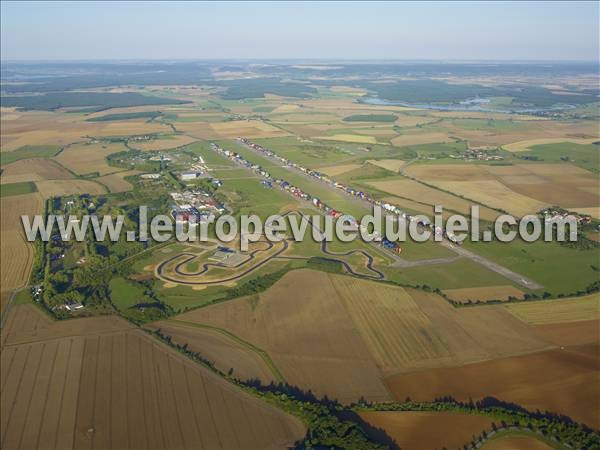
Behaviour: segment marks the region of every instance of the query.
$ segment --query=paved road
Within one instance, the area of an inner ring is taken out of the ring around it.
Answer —
[[[526,277],[488,259],[472,252],[445,239],[437,243],[459,255],[455,257],[440,258],[416,261],[409,261],[400,257],[393,252],[384,250],[386,255],[392,257],[395,261],[392,265],[392,267],[406,268],[418,266],[452,263],[462,257],[470,259],[472,261],[500,274],[514,282],[529,289],[542,289],[542,285]],[[284,165],[276,158],[270,157],[255,149],[236,140],[235,142],[241,146],[266,159],[267,159],[288,170],[301,175],[314,182],[320,181],[296,168]],[[367,205],[372,208],[371,204],[365,200],[344,193],[328,183],[323,181],[322,184],[327,186],[338,194],[350,198]],[[405,168],[416,160],[409,160],[400,168],[400,173],[404,173]],[[377,247],[382,250],[380,246]]]
[[[259,241],[267,244],[267,248],[254,250],[245,259],[234,266],[228,266],[222,263],[206,262],[197,272],[189,272],[181,269],[202,254],[185,252],[179,253],[161,262],[155,269],[156,276],[166,281],[189,285],[213,285],[237,280],[256,270],[273,259],[302,260],[307,260],[312,258],[301,256],[282,256],[281,254],[288,248],[291,238],[282,241],[283,247],[257,264],[247,268],[238,274],[218,280],[204,281],[197,281],[185,280],[184,278],[202,275],[210,270],[210,267],[235,269],[241,267],[255,259],[255,255],[259,252],[267,251],[273,248],[274,243],[270,241]],[[371,255],[361,249],[355,249],[344,252],[333,252],[327,248],[327,241],[323,240],[321,244],[321,252],[328,257],[321,258],[330,261],[340,263],[348,273],[363,279],[381,280],[385,279],[385,274],[373,267],[374,259]],[[367,260],[365,267],[373,274],[357,272],[345,261],[336,257],[353,255],[362,254]],[[297,213],[321,234],[318,225],[307,216],[297,211],[288,211],[282,216]],[[178,259],[182,259],[174,266],[174,272],[181,278],[175,278],[165,273],[165,266]]]
[[[455,252],[461,256],[469,259],[495,272],[500,274],[514,282],[529,289],[540,289],[544,286],[520,274],[513,271],[484,257],[470,251],[460,246],[458,246],[446,240],[439,243],[439,244]]]

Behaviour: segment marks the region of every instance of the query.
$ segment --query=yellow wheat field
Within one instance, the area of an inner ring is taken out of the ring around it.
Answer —
[[[76,179],[72,180],[47,180],[37,181],[36,185],[40,194],[45,198],[68,195],[87,193],[93,195],[106,193],[106,188],[100,184],[90,180],[83,180]]]
[[[557,138],[545,138],[533,139],[525,140],[503,145],[503,149],[513,152],[521,152],[529,150],[532,147],[538,145],[558,143],[569,142],[577,144],[591,144],[594,142],[599,140],[600,138],[582,139],[563,137]]]
[[[394,159],[382,159],[380,160],[368,160],[367,162],[374,165],[393,172],[398,172],[406,163],[406,161]]]
[[[432,132],[434,133],[421,133],[409,134],[401,135],[391,140],[391,143],[395,146],[406,146],[423,144],[452,142],[456,141],[446,133]]]
[[[600,294],[596,293],[591,295],[581,297],[551,300],[535,301],[504,305],[506,309],[520,319],[526,322],[537,325],[545,324],[571,322],[600,319]]]
[[[1,250],[0,254],[1,264],[0,270],[1,274],[1,291],[10,291],[23,286],[28,280],[33,260],[33,245],[26,241],[21,220],[21,215],[27,215],[31,216],[41,213],[43,204],[42,197],[37,193],[32,193],[1,198]]]
[[[368,136],[351,134],[337,134],[330,136],[322,136],[316,137],[317,139],[338,141],[355,143],[372,144],[376,144],[376,138],[372,136]]]
[[[93,173],[98,173],[102,175],[116,171],[117,169],[108,165],[106,157],[111,154],[125,151],[128,149],[121,143],[78,143],[66,147],[55,159],[61,164],[76,173],[81,175]]]
[[[326,175],[334,177],[339,175],[362,167],[360,164],[343,164],[341,165],[337,165],[321,167],[318,170]]]

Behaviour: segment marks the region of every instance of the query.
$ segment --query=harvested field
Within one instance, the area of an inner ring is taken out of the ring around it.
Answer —
[[[69,179],[73,176],[66,170],[53,160],[45,159],[35,158],[33,159],[23,159],[4,166],[0,180],[2,184],[29,181],[37,181],[53,179]]]
[[[600,201],[598,190],[598,177],[586,170],[570,164],[539,164],[520,164],[505,166],[463,164],[410,165],[406,170],[409,175],[446,190],[452,191],[467,198],[479,199],[489,201],[491,196],[502,195],[501,199],[489,204],[498,208],[503,201],[508,208],[523,212],[530,208],[546,204],[571,205],[569,209],[582,209],[598,205]]]
[[[305,430],[300,421],[247,394],[142,332],[131,328],[118,331],[99,330],[96,334],[85,331],[81,335],[16,345],[6,345],[2,353],[2,447],[7,449],[36,447],[64,449],[77,448],[115,449],[138,448],[286,448],[304,436]],[[78,319],[70,322],[90,320]]]
[[[368,160],[367,162],[374,165],[393,172],[398,172],[407,162],[403,160],[391,159],[383,159],[381,160]]]
[[[451,289],[442,291],[452,300],[461,303],[465,303],[470,300],[472,301],[507,300],[511,297],[522,299],[524,294],[522,291],[511,285],[501,285],[499,286],[490,286],[474,288]]]
[[[59,321],[54,321],[44,312],[35,305],[31,304],[23,304],[12,307],[2,332],[5,345],[19,345],[58,338],[82,336],[87,334],[110,333],[131,329],[132,327],[128,322],[118,316],[98,316],[89,318]]]
[[[485,450],[551,450],[554,448],[536,438],[525,436],[507,436],[491,440],[482,447]]]
[[[120,170],[120,169],[109,166],[107,162],[106,157],[111,154],[126,151],[127,149],[123,143],[78,143],[67,147],[55,158],[59,163],[76,173],[80,175],[95,173],[102,175]]]
[[[301,108],[296,104],[282,104],[278,106],[270,113],[274,114],[283,113],[287,113],[291,112],[296,111]]]
[[[403,289],[341,277],[330,277],[331,282],[339,299],[343,303],[380,368],[385,372],[401,367],[417,367],[424,361],[448,358],[450,353],[431,320],[426,316],[408,292]]]
[[[495,397],[508,402],[514,402],[530,410],[548,410],[565,414],[576,420],[596,428],[600,426],[598,402],[600,395],[600,385],[597,381],[600,368],[597,345],[582,347],[573,347],[547,351],[521,356],[506,358],[449,368],[442,368],[392,376],[385,381],[400,401],[407,396],[416,401],[430,401],[436,398],[449,395],[461,401],[476,400],[489,396]]]
[[[18,120],[2,121],[2,151],[11,151],[27,145],[57,145],[64,146],[76,142],[80,142],[88,136],[125,136],[167,132],[171,129],[166,125],[158,123],[147,123],[140,121],[108,122],[85,122],[86,117],[82,115],[76,115],[63,112],[35,111],[26,111],[18,113],[21,114]]]
[[[48,328],[53,322],[50,317],[33,304],[25,304],[23,305],[13,305],[5,325],[1,330],[0,335],[0,346],[3,346],[5,341],[9,336],[13,341],[20,339],[24,335],[30,335],[37,332],[42,329]]]
[[[334,128],[339,128],[341,123],[340,118],[328,113],[312,112],[293,113],[281,114],[275,114],[275,111],[270,114],[270,121],[283,126],[287,129],[287,125],[308,124],[321,124],[326,123],[330,125],[335,124]]]
[[[600,294],[596,293],[591,295],[580,297],[551,300],[525,302],[505,305],[506,309],[521,320],[534,325],[573,322],[591,320],[600,320]]]
[[[371,400],[389,400],[390,396],[382,382],[374,362],[330,281],[330,276],[324,273],[306,270],[289,272],[282,279],[252,302],[244,298],[210,306],[176,316],[177,320],[209,325],[221,328],[267,352],[288,383],[312,391],[318,396],[326,395],[346,402],[358,400],[362,396]],[[340,383],[340,374],[343,374],[344,383]]]
[[[171,129],[168,125],[157,122],[133,121],[121,121],[117,122],[88,122],[88,124],[96,125],[101,124],[98,130],[89,131],[88,136],[102,137],[107,136],[123,136],[146,135],[151,134],[166,133],[171,131]]]
[[[397,444],[399,448],[409,450],[458,449],[472,440],[473,436],[479,436],[483,430],[490,431],[492,420],[486,417],[468,414],[449,412],[424,412],[366,411],[360,413],[361,418],[376,428],[383,429]]]
[[[379,371],[389,374],[443,366],[453,366],[471,362],[547,349],[552,347],[537,336],[533,329],[499,307],[485,307],[457,310],[437,295],[348,277],[304,270],[289,273],[252,303],[241,299],[204,308],[177,316],[178,320],[221,328],[267,352],[288,382],[318,394],[349,401],[362,395],[366,398],[388,398],[379,384]],[[339,383],[339,373],[348,373],[346,383]]]
[[[395,180],[375,181],[368,184],[379,190],[411,200],[428,204],[433,206],[438,205],[442,205],[445,211],[451,210],[469,216],[473,203],[448,193],[435,189],[413,180],[407,179],[393,179]],[[487,220],[495,220],[499,213],[484,207],[480,207],[480,218]]]
[[[488,205],[494,208],[503,209],[516,216],[521,217],[530,214],[534,214],[538,211],[550,205],[549,204],[518,193],[510,189],[498,181],[494,180],[481,181],[455,181],[437,182],[436,185],[445,190],[455,193],[460,196],[471,199],[479,203]]]
[[[198,121],[190,122],[177,122],[177,130],[183,132],[187,135],[197,139],[220,139],[223,137],[211,127],[209,122],[199,119]]]
[[[586,344],[600,344],[600,320],[586,320],[583,321],[547,324],[537,325],[533,327],[535,331],[541,338],[558,346],[578,346]]]
[[[513,152],[521,152],[529,150],[532,147],[538,145],[558,143],[569,142],[579,144],[591,144],[596,141],[600,139],[599,137],[584,139],[562,137],[557,138],[547,138],[531,139],[515,142],[509,144],[503,145],[503,149]]]
[[[145,141],[137,141],[130,143],[130,147],[144,151],[153,151],[173,149],[187,145],[197,141],[197,139],[189,136],[181,135],[169,135],[161,138]]]
[[[435,143],[453,142],[457,140],[446,133],[440,133],[434,132],[432,133],[423,133],[407,134],[401,135],[391,140],[392,145],[398,147],[415,145]]]
[[[210,123],[209,126],[219,137],[227,139],[233,139],[238,137],[253,138],[264,138],[285,136],[289,135],[289,133],[260,121],[247,120],[249,121],[232,121],[217,123]]]
[[[465,308],[457,309],[451,306],[439,296],[418,290],[412,290],[411,295],[433,322],[437,329],[445,331],[444,339],[464,363],[513,355],[524,354],[548,349],[553,347],[540,339],[532,328],[505,311],[502,306],[483,306],[475,308]],[[477,356],[483,354],[483,358]]]
[[[147,326],[147,328],[155,330],[160,329],[161,333],[171,337],[174,342],[181,345],[187,344],[187,348],[198,353],[213,363],[215,367],[226,374],[232,369],[231,375],[241,380],[259,379],[265,385],[278,381],[266,363],[254,352],[218,330],[188,326],[184,323],[173,321],[160,321]]]
[[[334,177],[339,175],[363,167],[359,164],[341,164],[343,165],[338,165],[319,167],[317,170],[329,176]]]
[[[394,196],[382,197],[382,200],[386,202],[391,203],[398,206],[402,209],[408,212],[425,214],[430,217],[434,217],[434,205],[428,205],[411,200],[406,199]],[[443,209],[442,216],[445,220],[455,213],[453,213]],[[497,215],[501,215],[498,212]]]
[[[564,209],[577,212],[581,214],[588,215],[592,216],[595,219],[600,219],[600,207],[580,207],[568,206]],[[597,240],[599,239],[594,239]]]
[[[411,164],[406,169],[406,173],[412,177],[429,181],[447,181],[476,180],[485,180],[491,176],[487,172],[488,168],[485,166],[469,164]],[[507,174],[514,174],[515,166],[501,166],[493,169],[499,169]]]
[[[125,171],[103,176],[95,179],[97,181],[106,186],[111,193],[131,191],[132,185],[124,179],[125,177],[137,174],[141,172],[134,170],[128,170],[130,171]]]
[[[72,179],[74,180],[47,180],[37,181],[36,185],[40,194],[46,199],[55,196],[60,196],[87,193],[93,195],[106,193],[106,189],[100,184],[90,180]]]
[[[372,136],[368,136],[355,134],[336,134],[329,136],[316,136],[315,139],[328,140],[347,142],[355,143],[372,144],[376,144],[376,138]]]
[[[11,291],[26,284],[29,278],[34,254],[33,245],[26,240],[21,221],[21,215],[33,216],[42,212],[43,202],[39,193],[34,193],[0,198],[1,226],[1,243],[0,260],[1,286],[3,291]]]

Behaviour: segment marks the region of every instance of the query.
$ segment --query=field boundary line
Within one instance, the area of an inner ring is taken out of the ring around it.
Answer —
[[[211,330],[222,334],[256,354],[262,359],[276,377],[278,381],[285,382],[285,378],[278,369],[268,353],[264,350],[224,329],[214,326],[192,322],[175,319],[169,319],[165,321],[183,326]]]

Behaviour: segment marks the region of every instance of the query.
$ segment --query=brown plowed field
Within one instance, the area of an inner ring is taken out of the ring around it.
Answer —
[[[2,167],[3,171],[0,179],[2,184],[29,181],[36,181],[56,179],[69,179],[73,177],[69,172],[53,160],[37,158],[19,160]]]
[[[254,352],[246,348],[231,338],[214,330],[198,328],[167,321],[161,321],[147,325],[147,328],[155,330],[159,328],[162,334],[172,337],[173,342],[182,345],[187,344],[188,349],[198,353],[213,363],[215,367],[225,373],[233,368],[232,376],[241,380],[258,379],[264,384],[278,381],[274,375],[262,359]]]
[[[213,326],[225,330],[267,352],[288,382],[318,394],[350,401],[363,395],[367,398],[389,398],[380,385],[380,373],[386,374],[457,365],[550,349],[555,347],[539,337],[533,328],[517,319],[500,306],[456,309],[439,296],[421,291],[405,289],[349,277],[299,269],[288,274],[254,301],[247,298],[226,302],[179,315],[176,320]],[[344,383],[339,383],[340,373],[344,373]]]
[[[54,338],[23,344],[5,345],[1,357],[1,432],[3,449],[26,448],[89,449],[190,448],[196,449],[241,448],[263,449],[288,447],[304,436],[305,429],[300,421],[236,388],[208,370],[194,363],[141,331],[129,328],[118,331],[107,329],[95,334],[88,334],[83,326],[83,335],[64,337],[59,331]],[[65,322],[87,322],[92,319],[77,319]],[[46,328],[52,330],[56,323]]]
[[[510,402],[514,402],[530,410],[548,410],[566,415],[595,428],[600,428],[600,384],[598,378],[600,363],[598,356],[598,345],[590,344],[585,346],[553,350],[527,355],[500,359],[467,365],[460,367],[442,368],[392,376],[386,380],[391,390],[402,400],[407,396],[416,401],[429,401],[439,397],[450,395],[461,401],[475,400],[491,396]]]
[[[537,334],[545,340],[559,346],[573,346],[594,343],[600,343],[600,320],[588,320],[584,321],[538,325],[534,327]]]
[[[267,352],[288,383],[311,390],[318,396],[326,395],[346,402],[358,400],[361,396],[374,400],[387,400],[391,398],[380,378],[379,372],[367,348],[348,313],[341,302],[326,273],[302,270],[290,273],[259,297],[258,302],[252,304],[247,297],[203,308],[176,316],[180,320],[210,325],[224,329]]]
[[[380,412],[368,411],[360,413],[361,418],[373,426],[384,430],[397,444],[402,449],[408,450],[459,449],[472,440],[474,436],[480,435],[483,430],[487,431],[491,429],[492,420],[486,417],[474,415],[449,412],[400,412],[390,411]]]

